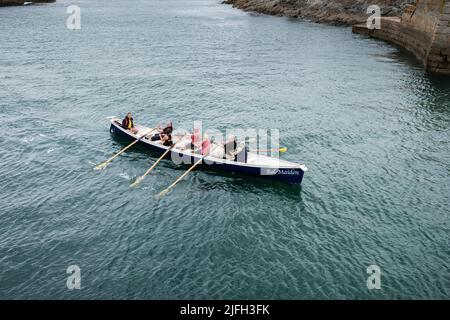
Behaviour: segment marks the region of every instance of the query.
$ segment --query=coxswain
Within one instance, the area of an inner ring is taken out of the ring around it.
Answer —
[[[127,130],[131,131],[133,134],[137,134],[138,133],[138,129],[134,126],[134,123],[133,118],[131,112],[129,112],[123,120],[122,123],[122,127]]]

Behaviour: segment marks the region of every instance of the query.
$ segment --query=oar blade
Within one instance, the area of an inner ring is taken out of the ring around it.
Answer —
[[[161,198],[163,197],[168,193],[170,189],[166,189],[162,191],[156,195],[157,198]]]
[[[109,163],[105,162],[100,164],[95,167],[94,166],[94,170],[101,170],[105,168],[108,164]]]
[[[141,177],[137,178],[135,182],[130,185],[130,187],[137,187],[143,179],[144,178]]]
[[[287,151],[287,147],[282,147],[284,148],[280,148],[279,152],[282,153],[288,152]]]
[[[121,154],[127,150],[132,146],[137,143],[143,138],[145,137],[153,131],[155,129],[150,129],[150,131],[148,131],[148,133],[142,135],[137,139],[124,148],[122,149],[110,158],[104,162],[98,165],[93,169],[95,170],[99,170],[103,169],[114,159]]]

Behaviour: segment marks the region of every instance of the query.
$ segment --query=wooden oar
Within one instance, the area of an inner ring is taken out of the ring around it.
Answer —
[[[251,152],[278,152],[282,153],[287,152],[287,148],[285,147],[277,149],[263,149],[251,150]]]
[[[166,194],[180,181],[191,171],[199,164],[203,161],[204,158],[208,156],[209,152],[207,154],[203,156],[196,162],[184,173],[168,187],[159,193],[157,196],[160,197],[164,196]]]
[[[175,142],[171,147],[166,150],[163,154],[141,177],[137,178],[135,182],[134,183],[130,185],[130,187],[134,187],[138,186],[141,181],[153,170],[156,166],[170,151],[176,144]]]
[[[105,168],[111,161],[112,161],[118,156],[127,150],[135,144],[155,130],[156,129],[150,129],[150,130],[147,134],[143,134],[140,138],[137,139],[127,146],[121,150],[113,156],[107,160],[98,165],[93,169],[98,170]]]

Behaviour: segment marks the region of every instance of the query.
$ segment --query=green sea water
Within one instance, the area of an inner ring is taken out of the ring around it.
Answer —
[[[449,249],[450,79],[425,74],[415,58],[393,45],[352,34],[350,27],[336,27],[283,18],[249,14],[223,4],[219,0],[123,1],[113,0],[63,1],[49,5],[0,8],[0,110],[3,132],[0,136],[0,298],[99,299],[446,299],[450,297]],[[176,127],[190,128],[194,120],[202,120],[204,128],[259,128],[280,130],[280,144],[289,150],[280,157],[309,166],[301,188],[239,175],[194,171],[163,199],[154,197],[186,169],[164,160],[135,190],[128,186],[157,160],[153,154],[136,147],[115,160],[105,171],[93,171],[94,166],[125,146],[122,141],[110,137],[108,116],[121,116],[133,110],[136,122],[150,126],[171,119]],[[73,3],[81,8],[81,30],[66,29],[67,7]],[[376,264],[381,270],[381,289],[367,289],[367,266]],[[81,289],[68,290],[66,283],[70,264],[81,268]]]

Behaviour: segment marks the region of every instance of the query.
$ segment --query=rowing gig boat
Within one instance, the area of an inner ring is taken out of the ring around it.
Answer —
[[[295,163],[263,155],[258,154],[254,152],[247,152],[247,160],[245,163],[231,160],[207,156],[199,167],[204,167],[206,166],[221,170],[235,172],[240,174],[256,176],[290,183],[301,184],[304,173],[308,170],[305,165]],[[116,136],[132,141],[140,138],[142,134],[151,133],[150,128],[138,125],[135,126],[139,131],[137,135],[133,134],[129,130],[125,130],[117,119],[111,119],[110,133]],[[189,165],[201,159],[202,155],[193,153],[189,150],[180,150],[175,147],[166,155],[168,159],[182,159],[190,161]],[[156,153],[162,154],[170,148],[159,143],[144,138],[137,143]]]

